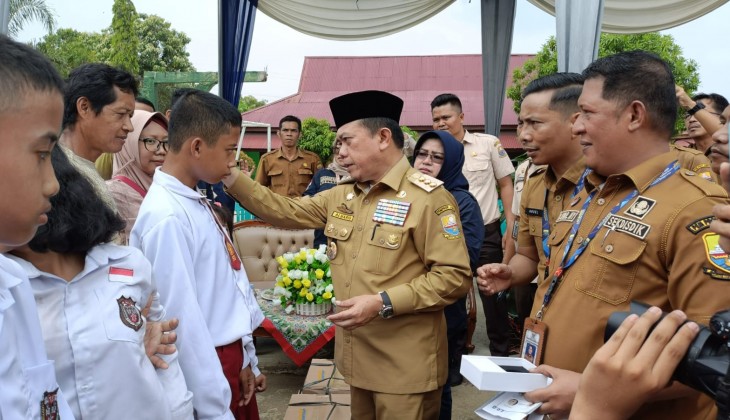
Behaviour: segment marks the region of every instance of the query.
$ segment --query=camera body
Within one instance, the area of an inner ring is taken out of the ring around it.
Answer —
[[[730,364],[730,310],[716,312],[711,319],[709,328],[702,325],[698,334],[691,344],[687,352],[675,371],[672,378],[682,383],[708,395],[718,401],[718,390],[722,388],[723,382],[726,378]],[[638,302],[631,302],[630,312],[615,312],[609,317],[604,335],[604,341],[608,340],[626,318],[631,314],[641,315],[651,306]],[[666,312],[662,317],[666,316]]]

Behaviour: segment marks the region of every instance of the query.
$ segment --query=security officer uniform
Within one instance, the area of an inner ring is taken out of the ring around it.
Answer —
[[[580,211],[593,193],[583,219],[572,240],[571,252],[580,247],[595,227],[599,228],[582,253],[564,273],[541,319],[548,325],[542,362],[558,368],[582,372],[593,354],[604,343],[604,329],[609,315],[616,311],[627,311],[632,299],[660,307],[664,311],[682,309],[689,318],[705,325],[715,312],[730,307],[730,261],[727,254],[718,247],[718,235],[708,231],[713,206],[728,203],[727,194],[721,187],[702,178],[692,171],[680,168],[661,182],[652,185],[676,160],[675,152],[668,152],[654,157],[624,173],[605,178],[591,172],[586,179],[586,186],[557,218],[572,218],[567,212]],[[635,419],[698,419],[713,418],[714,402],[699,393],[690,397],[645,404],[636,414]],[[570,234],[573,223],[556,223],[549,236],[551,255],[549,271],[554,274],[561,263],[564,248],[571,242]],[[551,281],[547,279],[539,285],[532,312],[536,316]],[[614,212],[614,207],[629,196],[633,190],[638,193],[622,207]]]
[[[300,197],[310,183],[315,172],[322,168],[321,161],[317,154],[297,147],[296,156],[291,160],[287,159],[281,148],[264,154],[259,161],[259,168],[256,175],[256,181],[272,190],[278,194],[291,197]]]

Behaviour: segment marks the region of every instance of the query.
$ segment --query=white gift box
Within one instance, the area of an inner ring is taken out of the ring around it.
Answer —
[[[464,355],[461,364],[460,373],[479,390],[490,391],[523,392],[527,392],[546,387],[551,382],[550,378],[538,373],[528,373],[536,366],[523,358],[499,357]]]

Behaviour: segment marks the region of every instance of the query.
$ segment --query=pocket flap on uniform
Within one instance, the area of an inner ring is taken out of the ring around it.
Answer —
[[[272,177],[280,175],[283,173],[283,170],[278,168],[272,168],[272,169],[268,171],[267,175],[270,177]]]
[[[313,173],[311,169],[307,168],[299,168],[298,170],[298,174],[301,175],[312,175]]]
[[[638,259],[644,251],[647,244],[641,240],[619,232],[611,232],[605,240],[594,240],[590,245],[590,249],[591,253],[619,265],[626,265],[632,263]],[[599,231],[595,238],[603,238],[605,232]]]
[[[401,230],[392,229],[381,225],[376,228],[368,241],[369,244],[383,248],[396,250],[401,247],[404,232]]]

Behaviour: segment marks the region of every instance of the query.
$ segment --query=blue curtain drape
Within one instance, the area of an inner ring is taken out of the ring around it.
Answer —
[[[256,11],[258,4],[258,0],[219,0],[219,79],[220,95],[235,106],[237,106],[241,95],[241,87],[244,77],[251,45]]]

